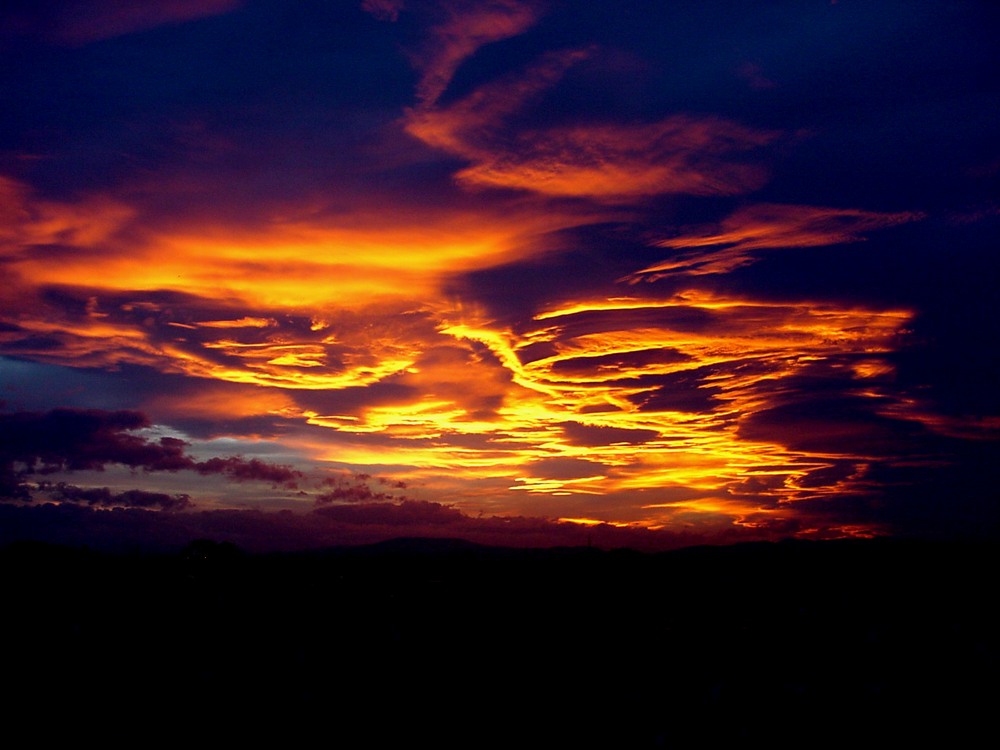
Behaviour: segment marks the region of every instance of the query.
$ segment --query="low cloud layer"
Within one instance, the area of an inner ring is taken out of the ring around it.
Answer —
[[[200,461],[186,453],[187,441],[173,437],[148,438],[136,432],[152,427],[147,417],[139,412],[66,409],[57,409],[45,413],[19,412],[0,415],[0,497],[28,500],[32,496],[28,478],[65,472],[102,471],[109,465],[118,465],[147,472],[192,471],[202,475],[218,474],[235,481],[255,480],[293,486],[301,473],[288,466],[269,464],[256,458],[230,457],[215,457]],[[83,489],[60,483],[52,487],[43,484],[41,491],[53,491],[60,500],[102,505],[156,505],[170,509],[187,506],[189,498],[172,500],[163,495],[137,490],[113,495],[107,488]]]

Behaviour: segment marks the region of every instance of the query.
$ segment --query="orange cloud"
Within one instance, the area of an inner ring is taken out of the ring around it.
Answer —
[[[790,501],[867,492],[868,445],[840,444],[840,448],[803,449],[786,442],[782,431],[743,430],[744,421],[771,409],[804,378],[838,379],[854,401],[871,401],[873,414],[889,406],[910,414],[885,388],[893,376],[891,363],[878,354],[893,351],[912,314],[904,310],[879,310],[810,303],[763,303],[691,292],[666,300],[621,299],[579,303],[537,315],[538,329],[503,330],[475,317],[440,328],[456,342],[391,380],[409,385],[392,400],[344,413],[312,416],[311,423],[332,430],[337,444],[303,446],[314,456],[332,461],[386,467],[416,486],[446,487],[474,481],[485,488],[481,498],[463,489],[465,508],[488,507],[503,488],[533,498],[522,505],[560,517],[622,522],[653,528],[729,523],[753,528],[791,522],[797,513],[787,505]],[[540,340],[548,341],[549,356],[521,361],[521,355]],[[595,516],[596,498],[618,498]]]
[[[550,195],[618,199],[673,193],[697,195],[727,195],[744,193],[760,187],[767,177],[762,166],[731,160],[732,155],[751,150],[773,140],[773,134],[752,130],[722,119],[675,116],[656,123],[641,125],[587,125],[536,133],[521,133],[512,148],[495,151],[457,174],[458,181],[469,185],[523,189]]]
[[[709,228],[656,242],[656,246],[678,248],[728,245],[741,250],[772,248],[810,247],[864,241],[864,233],[913,221],[923,218],[922,214],[913,212],[883,213],[862,210],[782,204],[758,204],[739,209],[722,221],[718,228]]]
[[[773,141],[778,134],[749,128],[721,118],[675,115],[654,123],[625,125],[602,123],[577,124],[511,133],[503,121],[526,106],[544,90],[554,85],[572,65],[588,56],[587,50],[571,50],[548,55],[516,77],[487,84],[447,107],[420,107],[407,112],[405,130],[430,145],[466,159],[472,164],[456,173],[457,182],[466,186],[517,189],[553,196],[588,197],[611,202],[658,194],[726,195],[746,193],[763,185],[767,175],[763,167],[740,158]]]
[[[658,303],[627,299],[581,303],[535,316],[543,327],[514,336],[480,337],[505,362],[544,338],[550,354],[513,367],[515,381],[533,396],[509,401],[513,425],[536,425],[536,442],[552,455],[584,457],[610,467],[601,489],[684,486],[719,492],[767,466],[783,478],[774,496],[798,496],[798,479],[826,465],[824,457],[791,452],[781,444],[742,439],[737,433],[738,415],[751,414],[769,402],[775,384],[848,356],[862,354],[869,359],[844,364],[843,377],[872,381],[886,376],[888,364],[875,353],[892,351],[911,313],[903,310],[869,310],[811,303],[774,304],[716,297],[692,291]],[[589,436],[607,435],[605,443],[541,429],[566,420],[585,427]],[[537,477],[520,479],[521,488],[548,491],[566,484]],[[698,400],[698,409],[684,408],[678,385]],[[656,406],[666,386],[679,407]],[[456,336],[471,336],[471,329],[454,327],[446,330]],[[615,439],[622,436],[642,434],[642,441]]]
[[[579,214],[544,213],[526,204],[492,214],[444,208],[430,214],[388,216],[361,211],[332,218],[259,220],[244,227],[177,221],[167,226],[110,197],[93,196],[66,203],[37,201],[22,185],[6,180],[1,251],[13,280],[5,295],[4,347],[41,361],[107,369],[127,362],[233,385],[198,396],[162,396],[151,407],[187,419],[224,412],[237,419],[277,418],[300,426],[287,444],[318,461],[384,468],[420,488],[479,485],[484,490],[465,495],[468,509],[493,506],[498,492],[514,490],[557,517],[599,519],[656,527],[679,523],[774,523],[790,500],[865,491],[870,445],[798,446],[768,418],[803,378],[823,378],[884,419],[921,421],[919,410],[890,396],[891,357],[913,313],[806,301],[775,303],[689,291],[667,298],[612,297],[575,299],[538,313],[531,322],[510,329],[471,305],[449,302],[443,293],[453,275],[529,257],[542,234],[581,223]],[[691,233],[668,246],[697,248],[732,242],[712,263],[737,262],[746,250],[850,237],[909,219],[908,215],[771,206],[769,211],[736,213],[722,231]],[[633,155],[614,139],[628,132],[639,153],[681,142],[704,154],[751,135],[724,123],[675,118],[664,124],[627,129],[579,129],[567,142],[592,142],[623,164]],[[508,106],[516,108],[527,88],[482,104],[483,123]],[[583,500],[628,496],[627,504],[598,511]],[[664,189],[652,178],[641,190]],[[451,135],[465,144],[460,126]]]
[[[292,398],[281,390],[250,386],[202,383],[197,389],[185,389],[181,392],[157,394],[147,405],[147,410],[154,414],[164,413],[174,417],[227,420],[266,415],[301,416]]]
[[[445,107],[424,106],[408,109],[403,123],[406,131],[427,144],[471,160],[489,158],[491,140],[499,140],[504,119],[521,110],[530,102],[558,82],[570,67],[589,56],[587,51],[578,49],[549,53],[520,73],[481,86],[466,96]]]
[[[528,207],[499,207],[489,211],[439,207],[431,211],[388,214],[361,208],[351,213],[310,219],[263,218],[241,224],[170,219],[169,224],[113,197],[98,194],[60,202],[38,200],[25,185],[0,177],[0,253],[12,284],[20,278],[21,290],[58,286],[89,288],[92,296],[162,290],[225,302],[237,314],[223,321],[190,319],[173,321],[175,325],[210,327],[264,326],[272,316],[252,314],[257,310],[307,310],[321,320],[325,310],[369,310],[373,305],[419,309],[438,304],[442,287],[454,274],[510,262],[537,252],[536,237],[587,220],[579,214]],[[12,308],[25,306],[22,298]]]
[[[109,196],[98,194],[84,197],[75,202],[61,202],[38,200],[28,187],[17,181],[0,175],[0,257],[14,257],[23,251],[25,247],[35,245],[64,245],[93,246],[105,242],[126,226],[137,213],[131,207]]]
[[[268,318],[261,318],[243,317],[238,319],[224,320],[200,321],[197,326],[212,328],[267,328],[277,325],[275,320]]]
[[[417,86],[417,97],[422,106],[432,105],[443,94],[461,63],[482,46],[521,34],[537,22],[538,12],[534,4],[517,0],[495,0],[487,4],[472,2],[446,2],[443,7],[448,19],[431,29],[429,40],[422,52],[414,57],[414,63],[422,72],[422,77]]]

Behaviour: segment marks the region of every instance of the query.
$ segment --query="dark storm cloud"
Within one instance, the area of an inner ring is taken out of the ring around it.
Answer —
[[[948,446],[945,441],[937,445],[938,450],[929,455],[915,454],[862,467],[868,492],[845,494],[832,503],[820,495],[804,497],[793,504],[799,513],[798,528],[831,529],[870,528],[881,534],[903,537],[968,540],[973,539],[995,540],[1000,530],[1000,509],[995,488],[1000,485],[1000,454],[996,441],[980,441],[972,445]],[[818,472],[827,473],[825,479],[837,478],[859,468],[839,464]]]
[[[537,240],[544,251],[525,259],[457,275],[448,282],[448,292],[475,299],[488,307],[491,314],[516,326],[526,325],[531,313],[558,305],[567,300],[608,293],[609,282],[635,270],[638,263],[655,262],[660,251],[650,248],[636,227],[616,222],[594,224],[547,234]],[[565,274],[566,267],[574,269],[572,274]],[[555,278],[561,279],[559,284],[552,283]]]
[[[404,6],[404,0],[362,0],[362,9],[370,13],[380,20],[387,21],[394,21],[398,20],[399,14]]]
[[[133,433],[151,426],[147,416],[136,411],[112,411],[72,409],[56,409],[45,413],[23,412],[0,414],[0,488],[5,496],[28,500],[31,494],[25,478],[37,474],[45,475],[63,471],[102,470],[109,465],[120,465],[149,472],[186,470],[205,475],[218,474],[234,481],[258,480],[291,487],[301,473],[289,467],[241,457],[213,458],[200,462],[186,453],[188,442],[167,436],[154,440]],[[140,504],[145,494],[132,496],[126,494],[116,496],[130,504]],[[80,499],[70,494],[67,499]]]
[[[108,412],[96,410],[56,409],[46,413],[29,413],[0,414],[0,455],[6,463],[16,462],[24,464],[28,469],[48,473],[63,469],[70,470],[100,469],[111,462],[150,471],[190,468],[191,459],[184,454],[184,442],[175,438],[164,437],[155,442],[130,433],[150,426],[147,417],[139,412],[125,411]]]
[[[30,172],[32,183],[50,194],[66,195],[128,184],[129,195],[150,215],[165,219],[194,215],[259,220],[275,189],[283,190],[294,212],[295,196],[324,194],[329,205],[354,191],[334,189],[332,176],[364,186],[366,170],[378,163],[410,165],[405,143],[382,144],[385,130],[398,114],[395,103],[412,90],[412,73],[390,39],[370,32],[381,25],[366,16],[355,3],[249,3],[215,0],[207,2],[127,3],[101,2],[24,3],[0,16],[0,49],[11,75],[0,78],[11,115],[5,119],[0,171]],[[77,34],[81,43],[100,38],[105,41],[68,48],[35,43],[40,35],[53,40]],[[329,148],[331,138],[351,147]],[[275,54],[277,49],[295,49],[295,54]],[[394,180],[390,173],[382,182],[387,188]]]
[[[135,489],[114,493],[108,487],[92,488],[83,488],[63,482],[53,484],[39,483],[39,491],[55,500],[86,504],[91,506],[112,507],[157,508],[168,511],[183,510],[191,505],[190,495],[182,494],[172,495]]]
[[[190,468],[201,474],[220,474],[235,481],[245,481],[249,480],[269,482],[276,485],[285,485],[294,487],[296,479],[302,474],[288,466],[269,464],[256,458],[230,457],[222,458],[216,457],[202,461],[192,462]]]
[[[322,480],[321,486],[325,490],[316,496],[315,502],[317,506],[329,505],[335,503],[363,503],[382,502],[401,499],[394,490],[401,490],[406,488],[406,484],[401,481],[395,481],[380,477],[375,478],[367,474],[354,473],[354,474],[329,477]]]
[[[758,204],[738,209],[716,226],[705,228],[684,228],[678,236],[655,241],[655,246],[680,250],[671,258],[647,267],[626,277],[628,281],[655,281],[676,274],[688,276],[727,274],[756,262],[755,251],[785,248],[825,247],[864,241],[869,232],[923,219],[923,215],[912,212],[899,212],[892,214],[827,207]]]
[[[321,414],[351,414],[363,407],[409,403],[418,392],[413,386],[405,384],[393,379],[362,387],[350,387],[332,391],[307,390],[293,391],[295,400],[305,409],[314,410]]]

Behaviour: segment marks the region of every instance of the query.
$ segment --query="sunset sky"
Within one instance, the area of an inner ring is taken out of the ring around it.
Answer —
[[[293,549],[427,534],[509,545],[593,544],[651,549],[746,540],[894,535],[995,535],[998,530],[1000,197],[1000,13],[992,1],[592,2],[569,0],[32,0],[13,0],[0,16],[0,542],[22,537],[135,547],[210,535],[254,549]]]

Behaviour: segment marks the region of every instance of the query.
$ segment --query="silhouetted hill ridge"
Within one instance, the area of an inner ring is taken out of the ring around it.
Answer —
[[[281,731],[351,727],[374,732],[364,713],[377,706],[395,745],[421,736],[441,744],[444,731],[461,747],[483,746],[482,735],[524,746],[651,748],[808,737],[816,728],[841,741],[864,735],[889,740],[932,737],[956,747],[955,731],[971,731],[995,706],[1000,624],[992,606],[996,547],[892,540],[769,543],[697,547],[657,554],[579,547],[528,549],[491,547],[455,540],[405,538],[373,545],[288,554],[247,554],[225,541],[195,540],[178,554],[126,555],[37,543],[19,543],[0,548],[0,583],[8,616],[0,619],[0,635],[10,647],[5,665],[6,684],[16,687],[9,715],[37,704],[73,708],[95,717],[114,712],[161,722],[163,707],[183,702],[184,712],[171,711],[178,727],[193,727],[191,715],[226,731],[255,729],[265,717],[282,717]],[[441,714],[473,722],[473,736]]]

